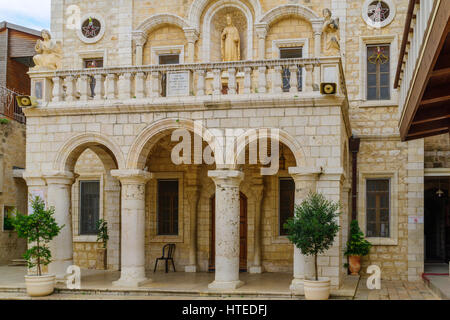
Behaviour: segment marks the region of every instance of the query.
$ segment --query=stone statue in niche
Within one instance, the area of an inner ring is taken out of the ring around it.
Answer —
[[[340,36],[339,23],[339,19],[333,19],[330,9],[323,9],[324,22],[322,30],[325,36],[325,52],[324,52],[326,56],[340,55]]]
[[[36,54],[33,58],[35,65],[36,66],[30,70],[36,71],[39,70],[55,70],[61,68],[62,46],[60,41],[57,42],[51,39],[50,31],[46,30],[42,30],[41,35],[44,40],[37,40],[35,47]]]
[[[229,13],[226,17],[227,21],[227,26],[223,31],[221,37],[221,45],[222,61],[240,61],[240,38],[238,30],[233,24],[231,15]]]

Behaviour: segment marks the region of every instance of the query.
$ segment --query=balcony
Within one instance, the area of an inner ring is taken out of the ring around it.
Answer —
[[[320,82],[337,83],[337,96],[347,98],[344,75],[340,57],[327,57],[325,58],[312,58],[206,63],[94,68],[88,69],[50,71],[29,71],[32,82],[32,96],[36,97],[41,108],[74,108],[105,107],[116,108],[122,105],[146,108],[150,106],[184,106],[193,105],[208,106],[217,104],[232,103],[246,104],[250,101],[255,102],[290,100],[304,101],[311,105],[312,101],[319,99],[331,99],[319,93]]]
[[[9,119],[14,120],[20,123],[25,124],[26,120],[25,116],[21,109],[18,105],[16,99],[17,93],[5,87],[0,86],[0,114]]]
[[[412,140],[449,132],[450,124],[450,110],[449,106],[450,96],[448,88],[450,84],[450,1],[432,0],[410,0],[404,32],[403,39],[394,87],[400,87],[399,94],[400,132],[402,140]]]

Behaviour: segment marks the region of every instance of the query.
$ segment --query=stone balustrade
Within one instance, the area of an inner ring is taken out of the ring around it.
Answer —
[[[195,63],[189,64],[94,68],[88,69],[29,72],[32,82],[32,96],[36,97],[42,106],[71,104],[78,101],[86,104],[103,101],[104,102],[124,101],[132,99],[141,100],[146,104],[152,99],[176,97],[195,97],[210,96],[214,98],[226,96],[240,96],[256,94],[292,94],[296,95],[312,93],[318,91],[322,82],[332,82],[337,84],[339,94],[346,95],[345,82],[340,58],[336,57],[318,58],[287,59],[208,63]]]

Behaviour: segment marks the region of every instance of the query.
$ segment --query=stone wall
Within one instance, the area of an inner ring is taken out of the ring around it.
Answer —
[[[18,239],[16,231],[4,231],[3,227],[4,217],[4,207],[14,207],[23,214],[27,214],[27,186],[23,179],[13,177],[13,167],[25,168],[25,125],[19,123],[11,120],[6,124],[0,124],[0,160],[2,164],[0,167],[2,171],[0,172],[2,183],[2,189],[0,193],[0,265],[9,264],[12,259],[21,259],[26,250],[26,240],[22,239]]]

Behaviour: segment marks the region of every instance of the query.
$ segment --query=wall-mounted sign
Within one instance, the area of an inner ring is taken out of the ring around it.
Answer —
[[[190,71],[179,71],[175,72],[167,72],[167,96],[189,96],[191,91],[191,81],[192,79]]]

